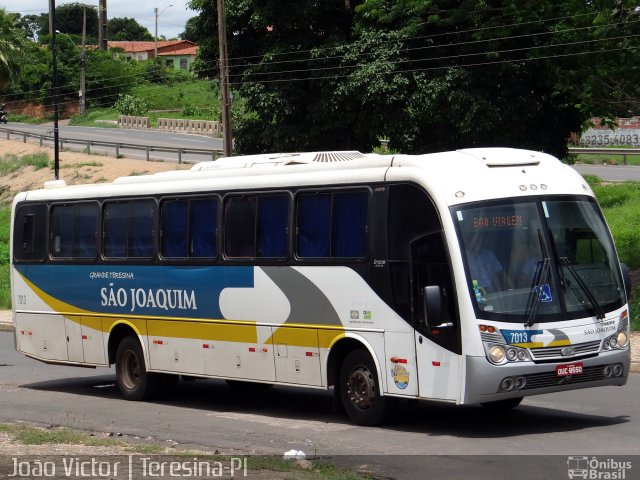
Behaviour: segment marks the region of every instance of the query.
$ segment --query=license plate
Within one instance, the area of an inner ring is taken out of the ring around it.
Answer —
[[[575,375],[579,375],[583,374],[583,363],[579,362],[581,363],[576,363],[560,365],[556,366],[556,375],[560,377],[570,376]]]

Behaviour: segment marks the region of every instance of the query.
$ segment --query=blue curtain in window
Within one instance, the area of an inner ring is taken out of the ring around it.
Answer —
[[[112,203],[106,205],[104,211],[105,218],[104,223],[104,253],[106,257],[118,258],[122,258],[126,257],[126,251],[128,223],[128,205],[123,203],[120,204]]]
[[[152,257],[154,253],[154,210],[152,202],[131,202],[129,233],[129,257],[147,258]]]
[[[258,214],[258,246],[257,253],[259,257],[277,257],[281,258],[286,256],[287,248],[287,232],[288,222],[289,200],[289,196],[266,196],[259,199]]]
[[[315,194],[313,195],[302,195],[298,197],[297,208],[297,252],[300,257],[329,257],[329,247],[331,198],[331,194]]]
[[[210,258],[216,256],[216,235],[218,208],[218,202],[214,199],[201,199],[197,200],[192,200],[190,212],[191,218],[191,257]]]
[[[367,251],[367,205],[368,197],[366,192],[350,192],[348,193],[334,193],[332,236],[332,257],[348,257],[353,258],[365,256]]]
[[[76,205],[76,230],[75,249],[74,256],[82,258],[94,258],[97,254],[97,229],[98,207],[94,204],[89,204],[85,205]]]
[[[164,257],[178,257],[183,258],[187,257],[188,233],[188,202],[185,200],[167,201],[162,204],[161,223],[161,230],[162,234],[161,243],[161,252]]]

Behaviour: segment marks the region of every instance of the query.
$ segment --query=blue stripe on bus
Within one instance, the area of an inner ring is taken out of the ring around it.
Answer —
[[[219,304],[220,293],[226,288],[254,288],[254,266],[155,266],[81,265],[15,265],[16,270],[37,288],[54,299],[80,309],[97,313],[160,316],[186,316],[194,318],[223,318]]]

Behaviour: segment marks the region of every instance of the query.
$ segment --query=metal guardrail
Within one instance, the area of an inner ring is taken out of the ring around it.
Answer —
[[[574,147],[569,147],[568,150],[569,154],[608,154],[623,155],[623,164],[628,165],[627,158],[628,155],[640,155],[640,148],[596,148]]]
[[[223,151],[216,149],[189,148],[173,147],[164,147],[136,144],[117,142],[109,142],[89,140],[82,140],[59,137],[59,147],[62,151],[65,144],[74,144],[84,146],[84,151],[90,155],[92,147],[104,147],[114,149],[116,158],[120,158],[122,149],[139,150],[146,152],[146,160],[151,161],[151,152],[176,153],[179,164],[183,163],[182,155],[189,154],[195,154],[210,155],[212,160],[215,160],[223,155]],[[34,138],[39,141],[40,146],[44,146],[45,142],[53,143],[53,136],[43,134],[27,132],[4,127],[0,127],[0,131],[5,132],[7,140],[10,140],[12,135],[22,137],[23,143],[27,143],[27,139]]]

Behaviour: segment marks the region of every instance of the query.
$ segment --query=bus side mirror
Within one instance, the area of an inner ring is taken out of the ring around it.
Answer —
[[[435,330],[446,328],[450,328],[454,325],[450,323],[443,323],[443,293],[441,287],[437,286],[426,286],[423,291],[424,313],[424,317],[429,328]]]
[[[630,271],[627,265],[622,262],[620,265],[626,297],[628,302],[631,295],[632,287],[631,280]]]

